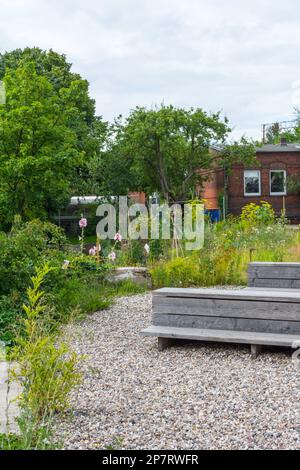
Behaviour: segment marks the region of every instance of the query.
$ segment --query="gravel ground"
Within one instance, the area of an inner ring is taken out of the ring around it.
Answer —
[[[267,350],[255,360],[251,360],[248,347],[232,345],[193,343],[180,343],[160,353],[158,353],[155,338],[143,338],[139,336],[140,329],[150,325],[151,313],[151,293],[118,299],[113,307],[95,314],[82,323],[66,327],[66,334],[76,351],[86,356],[82,368],[84,375],[83,385],[72,395],[73,410],[56,424],[57,437],[64,439],[65,449],[101,449],[111,446],[115,448],[157,450],[172,449],[300,449],[300,367],[291,361],[291,350]]]

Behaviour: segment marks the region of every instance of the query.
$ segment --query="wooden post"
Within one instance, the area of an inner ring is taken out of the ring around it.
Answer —
[[[285,196],[283,196],[283,211],[282,211],[284,219],[286,216],[286,205]]]
[[[96,255],[97,263],[101,262],[100,261],[100,239],[97,233],[96,251]]]
[[[252,359],[256,359],[258,357],[262,350],[262,345],[251,344],[251,357]]]
[[[173,341],[171,338],[158,337],[158,350],[161,351],[165,350],[167,348],[172,345]]]

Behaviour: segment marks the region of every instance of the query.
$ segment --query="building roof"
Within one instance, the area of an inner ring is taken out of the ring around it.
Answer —
[[[257,153],[266,153],[273,152],[271,153],[278,152],[300,152],[300,143],[293,143],[291,144],[266,144],[261,147],[256,148]]]
[[[224,145],[216,143],[212,143],[210,146],[210,149],[215,151],[218,152],[222,152],[222,151],[224,147]]]

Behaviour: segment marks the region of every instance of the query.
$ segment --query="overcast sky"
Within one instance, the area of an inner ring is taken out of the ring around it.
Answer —
[[[261,123],[293,118],[293,106],[300,104],[300,0],[151,0],[0,0],[0,51],[11,50],[19,47],[38,46],[44,49],[52,49],[66,54],[74,69],[90,82],[91,96],[96,99],[98,114],[109,120],[119,114],[126,114],[137,105],[153,106],[162,102],[187,107],[201,107],[208,111],[224,110],[234,128],[234,137],[239,137],[243,134],[256,138],[261,136]]]

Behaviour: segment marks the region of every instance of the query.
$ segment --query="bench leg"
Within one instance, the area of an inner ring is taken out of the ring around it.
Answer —
[[[172,345],[173,341],[171,338],[158,337],[158,350],[161,351],[165,350],[167,348]]]
[[[251,344],[251,357],[252,359],[256,359],[258,357],[262,350],[262,345],[259,345]]]

